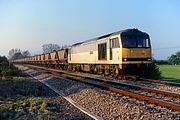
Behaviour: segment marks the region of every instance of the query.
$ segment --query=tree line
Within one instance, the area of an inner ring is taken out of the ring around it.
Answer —
[[[165,64],[176,65],[180,65],[180,52],[176,52],[176,53],[171,55],[171,56],[166,59],[168,60],[155,60],[154,58],[154,62],[158,64]]]
[[[178,53],[171,55],[168,59],[168,63],[172,65],[180,65],[180,52],[176,52]]]
[[[9,52],[9,56],[8,56],[10,60],[12,60],[22,58],[24,58],[32,55],[30,53],[28,50],[22,51],[20,49],[14,48],[16,49],[11,49]]]
[[[14,49],[9,50],[8,58],[4,56],[0,56],[0,78],[1,80],[3,75],[4,77],[9,76],[20,76],[21,74],[21,72],[15,67],[13,65],[10,61],[16,59],[23,58],[31,56],[31,54],[28,50],[22,51],[23,50],[16,48],[12,48]],[[42,49],[44,54],[47,53],[53,52],[55,50],[60,50],[65,48],[69,46],[66,45],[60,46],[56,44],[44,44],[43,46],[42,44]]]
[[[45,44],[43,45],[42,46],[43,54],[49,53],[55,51],[53,50],[57,50],[57,51],[68,47],[68,45],[64,45],[60,46],[57,44]]]
[[[23,51],[17,48],[14,48],[9,51],[9,56],[7,57],[11,60],[22,58],[25,58],[31,56],[31,53],[27,50]],[[64,45],[60,46],[57,44],[43,44],[42,47],[43,54],[49,53],[55,51],[53,50],[58,50],[56,51],[67,48],[68,46],[69,45]]]

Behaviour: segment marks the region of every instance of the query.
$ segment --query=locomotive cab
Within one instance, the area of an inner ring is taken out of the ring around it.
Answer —
[[[145,74],[145,73],[149,68],[150,67],[152,62],[151,53],[151,47],[150,42],[149,35],[136,29],[134,29],[132,30],[121,34],[121,38],[122,52],[122,64],[124,72],[124,73],[131,74]]]

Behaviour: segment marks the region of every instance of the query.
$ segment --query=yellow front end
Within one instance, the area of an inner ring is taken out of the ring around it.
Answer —
[[[151,48],[122,48],[122,55],[121,53],[122,63],[120,64],[148,64],[152,63],[151,56]]]

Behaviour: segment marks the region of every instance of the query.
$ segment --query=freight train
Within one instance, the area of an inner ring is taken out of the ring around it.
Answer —
[[[150,38],[148,34],[137,29],[127,29],[121,31],[115,32],[108,34],[92,39],[74,44],[67,48],[56,51],[50,53],[32,56],[27,58],[17,59],[13,61],[14,63],[25,64],[30,64],[48,67],[65,70],[75,71],[88,72],[96,74],[111,75],[115,76],[130,75],[141,75],[148,74],[152,66],[152,58],[151,49]]]

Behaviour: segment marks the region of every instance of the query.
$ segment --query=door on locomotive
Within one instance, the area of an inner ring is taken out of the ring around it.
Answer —
[[[116,36],[111,36],[109,39],[109,59],[111,64],[120,64],[120,59],[121,61],[120,57],[120,53],[121,55],[120,50],[120,39],[119,35],[114,35]]]
[[[120,46],[119,41],[119,37],[117,36],[110,38],[109,43],[109,59],[115,61],[113,62],[118,61],[120,60],[120,48],[119,50]]]
[[[101,43],[99,44],[98,45],[98,60],[107,60],[107,43]]]

